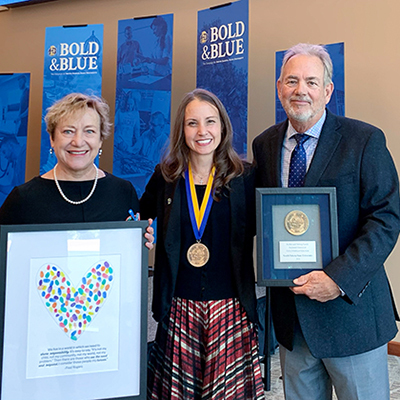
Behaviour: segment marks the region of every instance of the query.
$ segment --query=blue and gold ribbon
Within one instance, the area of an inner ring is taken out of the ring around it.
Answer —
[[[210,213],[213,200],[212,193],[212,188],[215,172],[215,167],[214,165],[209,175],[205,193],[200,208],[199,205],[192,172],[191,163],[189,162],[188,168],[185,172],[185,182],[189,213],[194,233],[196,240],[200,241],[205,229],[206,224]]]

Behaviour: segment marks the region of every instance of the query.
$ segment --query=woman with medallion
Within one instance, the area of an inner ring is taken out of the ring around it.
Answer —
[[[40,176],[35,177],[28,182],[13,189],[0,209],[0,224],[26,224],[124,221],[129,214],[129,210],[139,211],[139,201],[135,190],[131,183],[100,170],[94,163],[96,156],[101,154],[102,143],[110,134],[109,107],[101,98],[77,93],[73,93],[64,97],[49,108],[46,117],[47,130],[50,135],[51,149],[55,153],[58,162],[53,169]],[[145,235],[148,240],[147,246],[151,248],[153,239],[152,228],[148,227]]]
[[[140,201],[142,215],[147,218],[158,218],[157,240],[152,307],[154,317],[158,323],[156,339],[149,356],[148,380],[148,399],[224,399],[264,399],[264,393],[258,354],[256,299],[253,263],[253,238],[255,233],[254,186],[253,173],[249,164],[242,161],[232,147],[232,127],[225,108],[216,96],[204,89],[197,89],[185,95],[178,109],[167,152],[153,174]]]

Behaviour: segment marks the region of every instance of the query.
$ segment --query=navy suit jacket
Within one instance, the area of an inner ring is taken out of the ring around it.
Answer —
[[[394,337],[397,331],[395,320],[397,315],[383,264],[395,245],[400,228],[399,207],[399,188],[397,172],[386,145],[383,132],[377,128],[363,122],[333,115],[328,111],[313,159],[305,178],[305,187],[336,187],[337,196],[339,245],[339,256],[323,269],[347,295],[325,303],[312,300],[304,295],[295,295],[287,288],[271,288],[271,306],[274,325],[278,341],[290,351],[293,347],[293,333],[297,317],[311,353],[318,358],[347,356],[369,351],[386,343]],[[281,187],[281,164],[282,144],[288,125],[286,121],[268,129],[254,139],[253,148],[254,160],[257,166],[256,187]]]

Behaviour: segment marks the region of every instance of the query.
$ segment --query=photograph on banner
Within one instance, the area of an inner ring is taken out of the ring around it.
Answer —
[[[25,182],[26,150],[28,122],[29,102],[30,73],[11,73],[9,74],[0,74],[0,110],[1,114],[0,121],[0,207],[5,199],[14,187]]]
[[[101,96],[103,41],[103,24],[94,25],[50,27],[46,28],[44,63],[43,96],[41,132],[41,144],[40,173],[42,174],[52,169],[56,162],[55,154],[50,154],[50,142],[44,119],[47,109],[64,96],[70,93],[79,92]]]
[[[247,156],[247,129],[248,85],[248,0],[241,0],[217,8],[198,11],[197,73],[197,87],[206,89],[217,95],[224,105],[231,120],[234,137],[233,142],[235,150],[241,155]]]
[[[131,181],[140,196],[145,186],[168,143],[170,127],[172,55],[173,13],[155,17],[124,20],[119,21],[118,30],[117,75],[115,117],[113,174]]]
[[[345,94],[344,63],[344,42],[338,42],[340,43],[329,44],[325,45],[326,49],[331,57],[333,65],[333,75],[332,80],[334,84],[334,89],[330,101],[327,106],[327,109],[333,113],[340,116],[345,116]],[[282,106],[276,90],[276,101],[275,124],[286,120],[287,116],[285,111]],[[279,78],[284,55],[286,50],[276,52],[276,82]]]

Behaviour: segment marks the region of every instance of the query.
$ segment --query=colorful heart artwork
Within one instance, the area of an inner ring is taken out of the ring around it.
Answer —
[[[75,341],[80,337],[99,312],[106,301],[112,287],[114,279],[114,271],[107,261],[94,264],[81,279],[79,286],[74,287],[66,274],[57,266],[53,264],[46,264],[41,267],[38,273],[38,286],[37,288],[45,306],[57,324],[65,333],[71,339]]]

